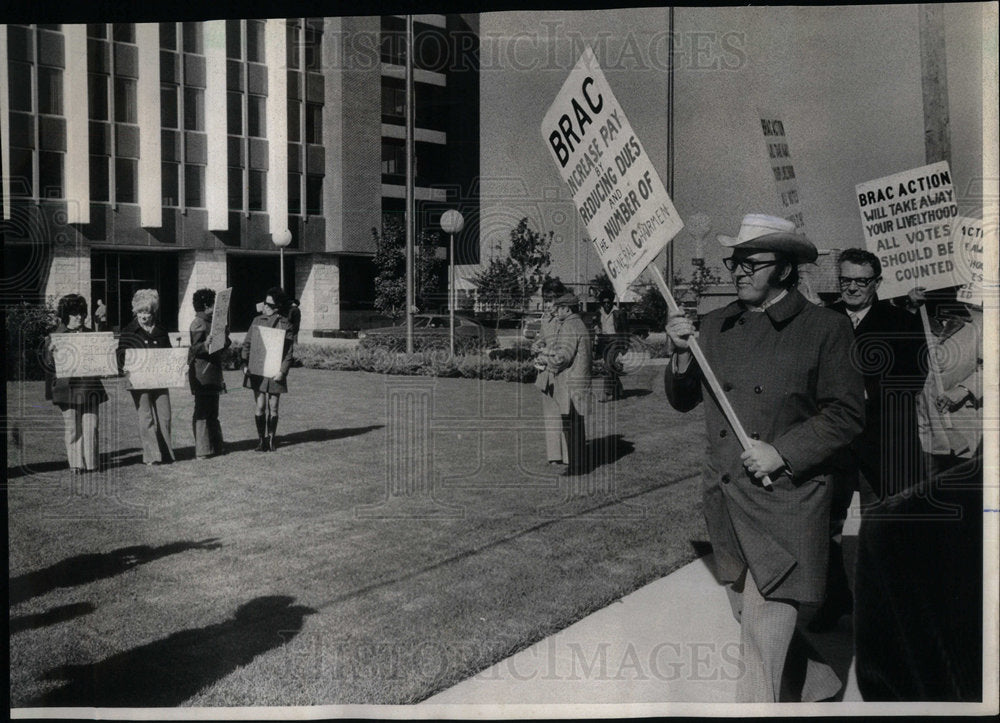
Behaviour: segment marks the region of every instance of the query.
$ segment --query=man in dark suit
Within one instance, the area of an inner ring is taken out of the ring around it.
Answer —
[[[835,477],[833,502],[831,508],[831,542],[826,599],[808,627],[813,633],[833,630],[840,616],[853,612],[853,600],[847,581],[839,539],[854,490],[860,490],[863,505],[867,507],[915,483],[919,476],[920,449],[916,419],[916,401],[926,378],[926,347],[922,325],[917,315],[886,300],[879,300],[877,294],[881,281],[881,264],[877,256],[864,249],[854,248],[842,251],[838,260],[841,297],[831,308],[848,316],[854,328],[855,341],[852,351],[852,363],[864,374],[866,419],[864,428],[844,453],[844,473]]]

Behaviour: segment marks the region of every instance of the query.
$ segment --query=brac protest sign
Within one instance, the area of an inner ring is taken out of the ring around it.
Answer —
[[[619,297],[625,295],[630,285],[683,226],[659,176],[611,90],[591,48],[587,47],[544,117],[541,128],[543,139],[570,191],[600,259]]]
[[[130,387],[135,390],[169,388],[183,388],[187,386],[188,357],[188,348],[157,349],[135,348],[126,349],[123,368],[127,374]]]
[[[948,162],[942,161],[857,185],[856,191],[867,248],[881,260],[883,280],[879,290],[881,298],[890,298],[904,295],[917,286],[932,290],[960,284],[955,277],[955,257],[960,252],[951,233],[951,226],[958,214]]]
[[[92,332],[90,333],[57,333],[51,334],[52,349],[56,378],[114,376],[118,374],[116,354],[117,342],[112,332]]]
[[[283,355],[286,333],[285,329],[253,325],[250,331],[252,335],[248,368],[249,373],[270,378],[279,373]]]
[[[965,282],[957,291],[957,301],[976,306],[983,306],[984,267],[983,250],[985,242],[982,219],[962,217],[955,220],[952,225],[952,236],[956,245],[955,274],[956,282]]]
[[[784,121],[775,113],[758,109],[759,116],[769,162],[774,179],[779,200],[782,207],[781,215],[796,224],[797,233],[804,233],[804,222],[800,205],[800,198],[795,170],[793,165]]]
[[[232,288],[227,288],[219,292],[216,296],[211,328],[208,339],[208,350],[210,354],[221,350],[225,348],[225,331],[228,324],[229,310]]]

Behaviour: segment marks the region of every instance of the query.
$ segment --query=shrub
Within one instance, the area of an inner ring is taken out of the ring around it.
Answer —
[[[6,380],[40,380],[44,378],[44,372],[42,352],[45,336],[56,324],[55,310],[47,304],[34,304],[23,302],[17,305],[5,308]]]
[[[529,362],[533,359],[534,355],[531,351],[530,346],[520,344],[510,348],[504,348],[492,350],[488,353],[491,360],[502,361]]]
[[[405,335],[382,334],[374,334],[361,339],[359,346],[364,349],[382,349],[397,352],[403,352],[406,347],[406,340]],[[413,340],[414,352],[418,352],[434,350],[450,350],[450,344],[448,334],[439,334],[423,335],[415,334]],[[486,348],[486,346],[480,338],[471,336],[462,336],[456,335],[455,342],[456,354],[471,354]]]

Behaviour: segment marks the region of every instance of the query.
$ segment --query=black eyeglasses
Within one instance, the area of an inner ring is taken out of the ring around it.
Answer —
[[[265,301],[262,302],[263,305],[273,309],[278,307],[276,306],[278,305]]]
[[[758,270],[776,265],[779,261],[778,260],[766,261],[761,261],[745,260],[739,261],[732,257],[723,260],[724,265],[730,273],[734,273],[738,267],[746,274],[751,275],[755,274]]]
[[[882,277],[877,276],[867,277],[847,277],[841,276],[837,278],[841,289],[846,289],[850,287],[852,283],[856,284],[859,289],[865,289],[873,282],[878,280]]]

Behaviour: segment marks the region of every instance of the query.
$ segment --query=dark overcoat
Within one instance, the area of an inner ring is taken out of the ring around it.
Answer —
[[[155,323],[150,332],[146,332],[135,318],[123,328],[119,337],[117,350],[116,354],[119,374],[124,374],[124,365],[127,349],[163,348],[172,348],[169,335],[165,328]]]
[[[280,371],[282,375],[282,381],[278,382],[273,379],[249,373],[245,376],[243,386],[261,392],[272,394],[279,394],[288,392],[287,381],[287,376],[292,363],[292,355],[294,342],[291,324],[287,318],[275,312],[272,316],[258,315],[253,320],[242,345],[242,359],[245,366],[249,362],[251,346],[253,336],[252,331],[254,326],[261,326],[286,330]]]
[[[45,372],[45,398],[57,405],[82,406],[94,409],[109,398],[100,377],[81,377],[55,378],[55,365],[52,353],[49,349],[49,341],[47,337],[43,353]],[[60,321],[57,327],[50,333],[89,333],[94,330],[82,325],[73,330],[69,329]]]
[[[208,354],[208,340],[212,323],[212,315],[205,312],[197,312],[190,328],[190,345],[188,354],[189,366],[189,382],[192,393],[196,395],[219,393],[225,389],[222,365],[223,350]],[[225,349],[232,345],[227,332],[225,338]]]
[[[539,349],[539,355],[547,355],[551,351],[550,347],[554,341],[556,332],[559,326],[559,321],[556,317],[554,312],[548,312],[541,318],[539,328],[538,337],[533,348]],[[554,374],[547,365],[543,369],[539,370],[534,385],[545,394],[552,397],[554,393]]]
[[[583,320],[574,312],[562,321],[556,320],[549,342],[549,368],[553,373],[553,398],[558,403],[561,415],[569,415],[572,407],[578,414],[586,416],[592,409],[591,379],[592,375],[592,352],[591,339]]]
[[[784,298],[763,312],[751,312],[738,301],[708,314],[702,321],[698,343],[748,435],[773,445],[787,463],[787,470],[770,475],[774,486],[768,490],[746,470],[740,458],[743,449],[717,402],[711,396],[694,361],[679,375],[668,364],[664,383],[669,401],[679,411],[691,410],[705,397],[712,399],[706,406],[707,448],[703,468],[703,508],[721,582],[736,582],[748,566],[763,595],[811,603],[823,600],[829,539],[830,478],[837,460],[836,453],[861,430],[864,418],[863,379],[848,357],[853,337],[851,324],[844,316],[812,304],[793,289]]]

